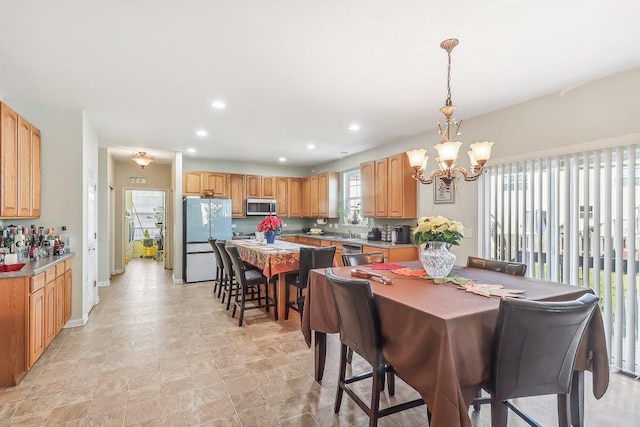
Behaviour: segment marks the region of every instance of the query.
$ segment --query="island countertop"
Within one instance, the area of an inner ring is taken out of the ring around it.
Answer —
[[[61,263],[75,256],[75,253],[71,252],[63,255],[43,257],[36,261],[30,260],[18,271],[4,272],[0,273],[0,280],[7,278],[23,277],[34,276],[46,270],[51,267]]]

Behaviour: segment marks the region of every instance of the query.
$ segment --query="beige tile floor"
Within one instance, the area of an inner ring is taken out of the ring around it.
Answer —
[[[134,260],[127,266],[127,273],[113,278],[111,287],[100,288],[100,302],[93,310],[86,326],[62,331],[20,385],[0,391],[0,426],[11,425],[125,426],[138,425],[195,426],[364,426],[367,420],[363,412],[345,395],[340,415],[332,413],[337,371],[337,338],[330,337],[325,379],[321,386],[312,379],[313,352],[306,347],[298,327],[298,319],[274,322],[258,310],[250,311],[242,328],[212,295],[210,284],[171,285],[170,273],[153,260]],[[640,382],[614,374],[609,391],[600,402],[587,393],[586,426],[640,426]],[[555,425],[555,399],[547,397],[528,399],[522,404],[545,425]],[[380,426],[427,426],[425,408],[417,408],[382,419]],[[383,405],[417,396],[414,391],[400,382],[395,398],[383,397]],[[488,407],[478,413],[470,412],[474,426],[488,426]],[[366,370],[366,363],[356,357],[353,370]],[[367,396],[370,383],[364,383],[356,388]],[[510,426],[525,426],[515,416],[511,415]]]

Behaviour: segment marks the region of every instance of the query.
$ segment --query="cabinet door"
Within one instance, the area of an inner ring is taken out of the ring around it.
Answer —
[[[262,186],[261,197],[267,199],[276,199],[276,177],[271,177],[263,176],[262,179]]]
[[[310,187],[310,178],[303,178],[302,180],[301,189],[302,187],[301,193],[302,217],[311,217],[311,210]]]
[[[403,153],[388,157],[388,216],[392,218],[415,218],[417,215],[417,181],[412,178],[413,169],[409,166],[408,157]]]
[[[17,168],[18,148],[18,114],[5,104],[0,103],[0,200],[0,217],[8,217],[13,218],[17,217],[18,211],[18,189],[17,182],[18,172]]]
[[[288,178],[284,177],[277,177],[276,180],[276,187],[277,215],[284,217],[288,217],[289,215],[288,209],[289,201],[289,197]]]
[[[375,160],[375,216],[384,218],[388,217],[388,187],[387,169],[388,165],[387,158],[383,159]]]
[[[246,217],[245,189],[245,175],[231,174],[229,177],[230,184],[229,185],[232,208],[232,217]]]
[[[288,178],[288,193],[289,197],[288,216],[291,217],[302,217],[302,207],[301,203],[302,189],[302,180],[299,178]]]
[[[318,208],[318,191],[319,187],[318,180],[318,175],[314,175],[309,178],[309,183],[310,191],[309,189],[310,197],[309,195],[310,201],[310,215],[313,217],[319,217]]]
[[[183,195],[201,195],[202,183],[202,176],[201,172],[197,171],[187,171],[183,173]]]
[[[65,323],[64,312],[65,305],[64,284],[64,274],[56,278],[55,282],[56,306],[55,312],[56,326],[56,335],[61,331]]]
[[[32,186],[31,155],[31,127],[30,123],[20,116],[18,116],[18,137],[17,156],[18,162],[17,167],[18,177],[17,181],[18,191],[18,199],[17,201],[18,211],[17,217],[31,217],[31,194]]]
[[[246,198],[261,198],[262,196],[261,192],[262,188],[262,177],[255,175],[246,175]]]
[[[31,180],[31,217],[38,218],[41,214],[41,135],[39,130],[33,126],[31,126],[31,169],[32,173]]]
[[[213,197],[222,198],[227,198],[228,190],[228,174],[224,173],[212,172],[204,172],[202,175],[202,194],[204,194],[204,190],[208,190],[213,191]]]
[[[65,324],[71,317],[72,311],[72,270],[66,270],[64,274],[64,320]]]
[[[28,363],[29,367],[33,366],[44,351],[45,347],[45,336],[44,332],[45,318],[45,303],[44,301],[45,289],[41,288],[29,296],[29,358]]]
[[[323,173],[318,175],[318,216],[322,218],[329,217],[329,180],[328,173]]]
[[[56,282],[55,279],[44,286],[44,317],[45,319],[44,324],[45,348],[52,342],[55,337],[56,333]]]
[[[375,161],[371,161],[360,164],[362,196],[361,203],[362,215],[366,217],[375,217]]]

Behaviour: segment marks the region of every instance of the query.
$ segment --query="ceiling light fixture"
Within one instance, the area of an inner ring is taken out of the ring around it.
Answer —
[[[431,184],[436,176],[441,176],[445,183],[449,184],[455,179],[457,174],[461,174],[466,181],[475,181],[483,172],[483,167],[490,157],[493,142],[476,142],[470,145],[469,155],[471,164],[470,172],[456,164],[459,149],[462,143],[451,139],[461,135],[460,128],[461,122],[451,117],[457,108],[452,104],[450,83],[451,79],[451,52],[459,42],[457,39],[446,39],[439,46],[446,51],[448,55],[447,84],[447,98],[444,106],[439,109],[445,115],[446,121],[444,129],[438,121],[438,132],[441,138],[440,143],[435,146],[439,156],[435,159],[438,164],[439,168],[432,171],[428,178],[424,173],[429,158],[425,149],[418,149],[406,152],[414,172],[413,178],[424,184]]]
[[[222,101],[218,100],[214,101],[211,104],[213,108],[221,110],[226,108],[226,104]]]
[[[316,148],[314,144],[308,144],[307,147],[307,149],[312,150]]]
[[[286,162],[286,158],[284,157],[280,157],[279,160],[281,162]]]
[[[145,152],[138,152],[132,156],[132,160],[139,165],[143,169],[153,161],[154,161],[154,157],[151,156]]]
[[[197,136],[202,137],[206,137],[208,134],[206,130],[198,130],[196,133]]]
[[[348,129],[353,132],[361,130],[359,125],[354,123],[355,124],[351,124]]]
[[[187,150],[187,152],[192,154],[196,152],[196,149],[194,148],[187,148],[186,152]]]

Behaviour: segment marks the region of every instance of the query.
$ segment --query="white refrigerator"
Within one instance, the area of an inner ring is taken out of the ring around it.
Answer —
[[[233,237],[232,228],[231,199],[188,197],[183,200],[183,212],[184,224],[183,233],[184,237],[183,264],[183,281],[188,283],[214,280],[217,265],[213,249],[208,241],[211,238],[216,239],[229,240]]]

